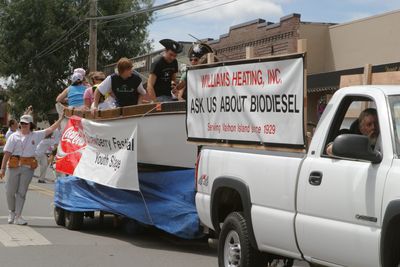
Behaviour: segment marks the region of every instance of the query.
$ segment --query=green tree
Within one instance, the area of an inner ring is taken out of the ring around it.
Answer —
[[[0,2],[0,76],[11,77],[12,82],[7,89],[12,105],[12,112],[18,116],[27,106],[32,105],[37,115],[43,119],[54,106],[55,98],[67,85],[68,78],[74,68],[87,66],[89,40],[87,15],[89,10],[89,0],[8,0]],[[142,14],[137,16],[116,20],[100,21],[98,25],[98,68],[114,62],[124,56],[133,57],[146,52],[151,48],[147,28],[152,21],[152,14]],[[151,5],[152,0],[98,0],[98,16],[117,14],[140,9]]]

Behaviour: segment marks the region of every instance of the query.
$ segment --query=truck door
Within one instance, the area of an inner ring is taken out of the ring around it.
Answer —
[[[369,94],[369,97],[345,96],[337,107],[337,111],[332,113],[330,121],[326,123],[326,127],[319,127],[314,137],[322,141],[312,146],[301,170],[297,200],[298,214],[296,221],[296,230],[300,248],[306,259],[314,262],[333,266],[374,267],[379,266],[379,243],[381,223],[381,206],[385,179],[391,163],[393,153],[390,149],[390,140],[389,123],[385,102],[385,98],[378,94],[376,99]],[[375,149],[379,149],[383,155],[383,161],[378,164],[349,158],[343,159],[328,155],[326,149],[329,143],[333,141],[336,136],[347,133],[360,134],[361,122],[357,120],[358,114],[367,108],[377,111],[380,131]],[[388,142],[382,144],[382,140],[387,140]],[[386,132],[381,130],[386,128]]]

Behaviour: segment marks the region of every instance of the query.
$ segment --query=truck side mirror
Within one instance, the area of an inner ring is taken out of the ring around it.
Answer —
[[[349,134],[343,134],[335,138],[332,149],[333,155],[338,157],[345,158],[357,159],[362,160],[369,161],[374,164],[380,163],[382,160],[382,153],[373,150],[370,144],[368,137],[363,135]]]

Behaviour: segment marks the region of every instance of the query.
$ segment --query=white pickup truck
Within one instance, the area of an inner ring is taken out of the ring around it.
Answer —
[[[198,161],[196,205],[201,221],[219,236],[219,266],[235,266],[248,267],[265,266],[274,258],[284,259],[286,266],[291,266],[294,259],[302,259],[314,266],[388,267],[399,266],[400,258],[400,86],[357,86],[340,89],[335,93],[325,110],[306,153],[297,153],[245,148],[229,148],[214,146],[203,146]],[[375,150],[370,147],[368,137],[356,133],[358,120],[348,115],[356,110],[362,110],[367,107],[377,108],[380,133]],[[326,154],[326,146],[333,141],[333,157]],[[299,131],[288,125],[286,131]]]

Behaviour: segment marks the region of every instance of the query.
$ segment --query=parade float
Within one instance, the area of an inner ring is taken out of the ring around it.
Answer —
[[[64,115],[63,132],[56,159],[56,170],[66,176],[57,178],[55,189],[55,208],[54,212],[56,223],[72,230],[79,230],[86,217],[93,217],[94,212],[109,213],[141,224],[154,226],[168,233],[187,239],[196,238],[202,235],[194,201],[194,174],[197,146],[187,142],[186,127],[186,103],[177,101],[161,103],[140,105],[100,111],[93,114],[89,111],[65,108]]]
[[[72,118],[79,118],[83,121],[91,121],[108,126],[104,129],[111,130],[105,134],[111,135],[119,130],[129,128],[129,126],[137,126],[137,138],[138,142],[137,147],[137,161],[140,166],[153,167],[190,168],[194,168],[196,157],[196,146],[192,144],[187,143],[186,124],[186,102],[164,102],[166,103],[148,104],[98,111],[94,114],[89,111],[85,111],[74,109],[65,109],[65,115],[66,121]],[[67,137],[73,138],[75,132],[69,131]],[[110,144],[104,144],[108,146],[114,145],[112,139]],[[101,133],[95,133],[96,137]],[[95,142],[100,140],[91,140]],[[61,151],[61,154],[65,152]]]

